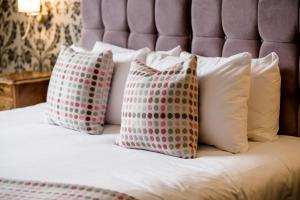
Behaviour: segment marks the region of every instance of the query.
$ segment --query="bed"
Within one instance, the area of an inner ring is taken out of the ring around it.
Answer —
[[[298,115],[299,103],[299,1],[269,0],[250,1],[214,0],[99,0],[83,0],[81,6],[83,25],[81,42],[83,47],[90,49],[95,41],[102,40],[119,46],[137,49],[146,46],[154,50],[166,50],[180,44],[183,49],[204,56],[229,56],[239,52],[248,51],[255,57],[260,57],[274,51],[279,55],[282,82],[281,91],[280,124],[279,139],[273,142],[250,142],[248,152],[239,154],[231,154],[206,145],[200,145],[195,159],[182,159],[140,150],[125,149],[115,145],[115,140],[120,132],[120,125],[105,125],[104,134],[100,136],[88,135],[49,124],[45,121],[45,104],[9,111],[0,112],[0,177],[16,180],[42,181],[90,186],[112,190],[127,194],[137,199],[192,199],[300,199],[300,136]]]
[[[150,152],[125,149],[115,145],[115,139],[121,128],[115,125],[106,125],[103,135],[99,136],[84,135],[78,132],[47,124],[44,115],[45,103],[36,106],[0,113],[1,138],[0,143],[0,177],[20,180],[47,181],[57,183],[68,183],[101,187],[128,194],[138,199],[190,199],[300,199],[300,157],[294,153],[300,150],[300,138],[288,136],[281,136],[277,141],[266,143],[252,142],[247,153],[236,155],[222,151],[210,146],[200,146],[196,159],[187,160]]]

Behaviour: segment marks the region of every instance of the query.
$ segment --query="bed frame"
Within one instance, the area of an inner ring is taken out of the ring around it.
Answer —
[[[299,20],[300,15],[299,6],[299,0],[82,0],[81,8],[83,29],[81,43],[83,47],[90,49],[96,41],[100,40],[124,47],[135,49],[146,47],[157,50],[167,50],[180,44],[184,50],[203,56],[229,56],[241,52],[248,51],[255,57],[262,57],[273,51],[280,56],[280,67],[282,80],[281,99],[280,126],[279,134],[300,136],[299,113],[299,67],[300,63],[299,54],[300,41]]]

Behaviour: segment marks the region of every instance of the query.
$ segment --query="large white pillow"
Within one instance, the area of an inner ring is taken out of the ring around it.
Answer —
[[[125,48],[114,45],[100,41],[97,41],[94,45],[92,52],[93,51],[99,52],[104,51],[108,49],[112,51],[114,53],[125,53],[135,52],[136,50]],[[174,56],[180,56],[181,51],[182,53],[182,48],[179,46],[176,47],[170,50],[166,51],[153,51],[148,54],[149,55],[161,54],[167,56],[169,55]],[[151,57],[148,58],[151,59]],[[155,54],[152,54],[153,53]]]
[[[122,107],[123,95],[125,87],[126,80],[129,72],[130,66],[133,60],[138,59],[144,62],[146,54],[150,52],[150,48],[145,48],[138,50],[132,50],[119,47],[109,44],[101,42],[96,42],[92,51],[95,52],[99,52],[107,50],[111,50],[113,54],[114,69],[112,81],[109,95],[107,109],[105,119],[106,124],[121,124],[121,111]]]
[[[107,43],[101,41],[97,41],[94,45],[93,49],[91,50],[94,52],[99,52],[104,51],[109,49],[110,50],[114,53],[131,53],[137,51],[135,50],[129,49],[121,47]]]
[[[148,66],[152,66],[156,65],[161,62],[160,61],[166,57],[171,56],[175,56],[179,57],[182,50],[180,46],[178,46],[168,51],[153,51],[147,54],[146,60],[145,64]]]
[[[255,141],[271,141],[277,138],[277,134],[279,127],[280,98],[280,92],[281,80],[279,68],[278,63],[279,59],[276,53],[270,53],[270,54],[262,58],[252,60],[251,69],[251,82],[250,97],[248,103],[248,138]]]
[[[80,53],[88,52],[89,51],[81,47],[74,44],[73,44],[69,47],[74,51]]]
[[[164,57],[159,60],[154,61],[156,62],[150,63],[149,62],[149,67],[153,68],[157,70],[162,71],[166,70],[168,68],[173,67],[178,64],[182,63],[186,61],[188,57],[171,56],[166,56]]]
[[[248,148],[247,127],[247,119],[248,109],[247,102],[249,98],[250,90],[251,58],[251,54],[247,53],[242,53],[226,58],[210,58],[198,56],[198,64],[197,73],[199,85],[199,138],[200,142],[211,145],[213,145],[220,149],[234,153],[246,152]],[[183,52],[180,57],[190,56],[190,54]]]
[[[121,113],[123,97],[125,85],[131,64],[133,60],[137,59],[144,63],[149,55],[155,60],[159,59],[163,55],[174,55],[179,56],[181,52],[181,46],[177,47],[168,51],[151,52],[149,48],[145,48],[138,50],[127,49],[110,44],[99,41],[94,44],[92,52],[100,52],[108,50],[111,50],[113,54],[113,60],[115,65],[109,97],[105,120],[106,124],[116,124],[121,125]]]

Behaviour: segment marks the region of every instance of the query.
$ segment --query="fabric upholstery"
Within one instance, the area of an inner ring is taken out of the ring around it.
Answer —
[[[82,15],[83,19],[82,46],[86,48],[91,48],[94,42],[100,39],[120,46],[137,49],[147,46],[152,49],[165,50],[181,45],[183,49],[202,56],[222,56],[227,57],[240,52],[249,51],[255,57],[263,57],[274,51],[279,57],[279,63],[282,80],[281,95],[280,134],[297,135],[298,129],[299,82],[299,0],[183,0],[86,0],[82,0]]]

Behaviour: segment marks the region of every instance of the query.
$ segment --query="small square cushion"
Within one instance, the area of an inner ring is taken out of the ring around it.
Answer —
[[[279,129],[280,95],[281,80],[280,73],[278,64],[279,62],[279,57],[274,52],[262,58],[252,60],[251,69],[251,80],[250,97],[248,103],[248,137],[250,140],[263,142],[276,140],[277,136],[277,133]]]
[[[113,70],[112,52],[108,51],[96,54],[87,52],[76,52],[67,47],[62,47],[53,71],[49,85],[47,99],[48,108],[46,113],[49,123],[86,133],[93,134],[100,134],[103,129],[105,112]]]
[[[247,120],[248,108],[247,103],[249,98],[250,90],[251,60],[252,56],[248,53],[242,53],[227,58],[215,57],[198,57],[198,63],[197,74],[199,85],[199,138],[202,143],[216,146],[218,148],[233,153],[238,153],[247,151],[248,147],[247,128]],[[182,52],[181,57],[189,56],[190,54]]]
[[[198,86],[196,74],[196,57],[190,57],[184,62],[178,64],[163,71],[158,71],[143,64],[137,61],[133,62],[126,84],[122,109],[122,117],[121,132],[120,136],[117,140],[117,144],[123,147],[147,150],[183,158],[192,158],[196,155],[198,139]]]

